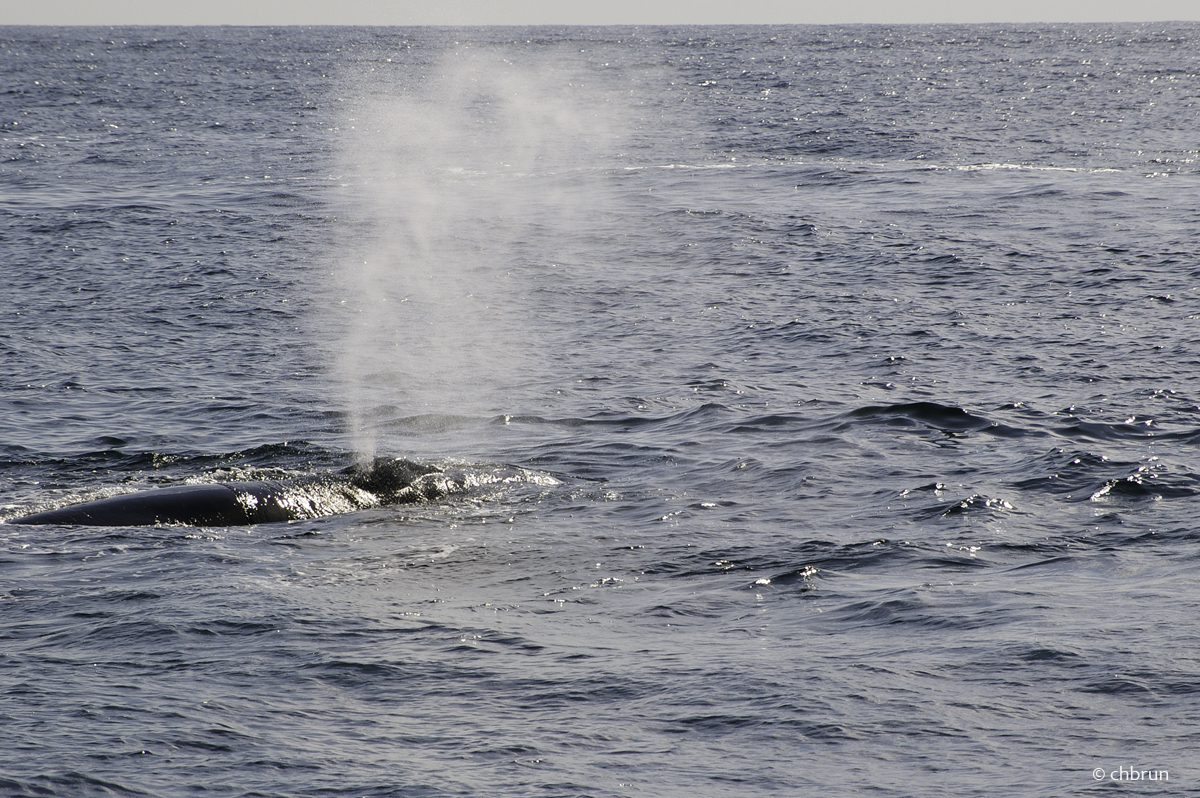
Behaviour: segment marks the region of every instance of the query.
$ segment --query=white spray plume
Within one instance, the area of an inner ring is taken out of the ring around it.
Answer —
[[[596,204],[594,187],[606,172],[614,129],[614,109],[583,68],[524,52],[519,56],[494,49],[459,48],[426,70],[377,68],[359,83],[343,141],[350,238],[331,284],[331,304],[340,314],[334,325],[343,329],[340,344],[332,347],[334,371],[346,399],[354,448],[364,460],[374,456],[382,419],[465,416],[501,413],[506,393],[519,379],[522,367],[538,357],[539,340],[521,310],[538,262],[547,262],[555,242],[585,224]]]

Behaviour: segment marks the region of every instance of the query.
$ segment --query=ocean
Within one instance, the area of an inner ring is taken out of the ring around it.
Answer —
[[[456,490],[420,501],[237,527],[0,525],[0,794],[7,796],[1055,796],[1119,790],[1140,795],[1200,795],[1200,454],[1200,23],[1131,25],[563,28],[0,28],[0,521],[130,491],[212,482],[324,478],[372,458],[408,458],[444,469]]]

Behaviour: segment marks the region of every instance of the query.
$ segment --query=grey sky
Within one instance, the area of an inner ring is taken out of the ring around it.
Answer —
[[[1200,20],[1200,0],[981,0],[672,0],[435,0],[0,0],[0,24],[97,25],[151,24],[243,24],[266,25],[309,24],[389,25],[604,24],[702,24],[1012,22],[1087,22]]]

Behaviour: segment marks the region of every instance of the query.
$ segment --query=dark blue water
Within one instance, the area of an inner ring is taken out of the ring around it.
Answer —
[[[1198,794],[1200,727],[1200,530],[1200,26],[404,29],[0,28],[0,519],[154,486],[333,474],[368,455],[413,457],[453,472],[464,490],[438,500],[242,528],[0,526],[0,793],[7,795],[401,796],[1060,795],[1121,788],[1146,795]]]

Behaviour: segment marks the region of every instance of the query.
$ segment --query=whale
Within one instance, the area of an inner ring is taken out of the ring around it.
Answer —
[[[173,525],[203,527],[241,526],[297,520],[386,505],[409,503],[439,498],[451,490],[443,480],[437,480],[441,468],[404,459],[377,458],[371,463],[355,465],[331,475],[299,477],[292,479],[188,484],[133,492],[70,505],[22,516],[6,522],[12,524],[110,526],[160,526]]]

